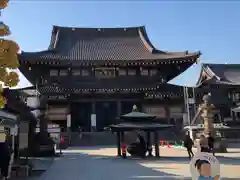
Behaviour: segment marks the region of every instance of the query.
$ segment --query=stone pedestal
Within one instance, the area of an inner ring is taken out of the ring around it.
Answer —
[[[227,153],[227,143],[224,141],[220,139],[222,138],[215,138],[214,148],[214,152],[219,153]]]

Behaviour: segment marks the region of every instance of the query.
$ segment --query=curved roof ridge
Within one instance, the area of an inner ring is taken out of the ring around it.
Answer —
[[[146,26],[130,26],[114,27],[83,27],[67,26],[63,26],[53,25],[53,31],[55,31],[55,32],[59,29],[76,29],[74,30],[83,29],[110,29],[108,30],[117,29],[139,29],[144,27]]]
[[[44,49],[46,50],[42,50],[31,52],[27,52],[22,50],[19,54],[22,55],[20,54],[28,53],[29,54],[34,53],[32,54],[41,53],[53,53],[54,51],[54,49]]]
[[[145,26],[141,26],[140,28],[139,26],[139,35],[141,39],[143,42],[143,43],[148,50],[152,53],[159,53],[166,54],[166,52],[158,49],[152,44],[150,40],[146,31],[146,27]]]

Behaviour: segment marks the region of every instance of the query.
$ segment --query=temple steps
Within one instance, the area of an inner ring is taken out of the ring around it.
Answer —
[[[117,141],[117,139],[116,134],[107,131],[105,132],[84,132],[80,135],[77,133],[72,132],[71,134],[70,146],[97,146],[112,145],[116,145]],[[180,141],[182,140],[181,136],[174,132],[166,131],[162,131],[164,132],[159,132],[159,140],[169,141],[173,142],[174,141]],[[137,137],[137,133],[135,132],[126,132],[125,135],[125,141],[128,145],[129,144],[133,142],[136,141]],[[151,142],[153,142],[153,135],[151,138]],[[144,132],[142,135],[144,136]]]

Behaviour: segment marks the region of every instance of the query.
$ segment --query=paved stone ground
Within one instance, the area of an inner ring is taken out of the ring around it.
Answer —
[[[189,167],[187,153],[183,149],[169,148],[161,148],[160,152],[162,157],[159,159],[147,159],[143,160],[130,158],[126,159],[116,158],[116,148],[110,147],[93,147],[89,148],[86,147],[82,148],[73,148],[64,151],[64,156],[56,159],[55,161],[48,171],[41,176],[39,180],[93,180],[137,180],[164,179],[168,180],[169,179],[190,179]],[[218,154],[221,164],[221,171],[222,179],[236,180],[240,178],[240,149],[231,149],[230,153],[224,154]]]
[[[54,158],[30,158],[29,156],[29,159],[33,165],[33,172],[32,172],[30,177],[25,177],[25,173],[23,172],[20,173],[18,177],[16,177],[16,175],[13,171],[11,178],[11,180],[38,180],[41,175],[49,169],[49,168],[53,163],[54,162]]]

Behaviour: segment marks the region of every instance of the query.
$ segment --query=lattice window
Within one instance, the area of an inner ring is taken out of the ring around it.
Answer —
[[[119,71],[119,76],[126,76],[127,75],[127,71],[124,69],[119,69],[118,73]]]
[[[59,75],[62,76],[67,76],[68,74],[68,70],[60,70]]]
[[[73,69],[75,70],[72,70],[72,75],[75,76],[80,76],[81,75],[81,71],[77,69]]]
[[[233,96],[233,101],[235,102],[239,102],[240,100],[240,93],[234,93]]]
[[[134,69],[129,69],[128,71],[128,75],[131,76],[135,76],[136,74],[136,70]]]
[[[82,69],[81,72],[82,76],[90,76],[90,74],[89,70],[85,69]]]
[[[149,74],[149,73],[148,69],[142,69],[141,71],[141,75],[144,76],[148,76]]]
[[[150,72],[150,76],[152,76],[156,75],[158,71],[156,70],[158,69],[151,69]]]
[[[58,70],[50,70],[50,76],[58,76]]]
[[[99,78],[111,78],[115,77],[115,69],[113,68],[96,68],[95,71],[95,76]]]

